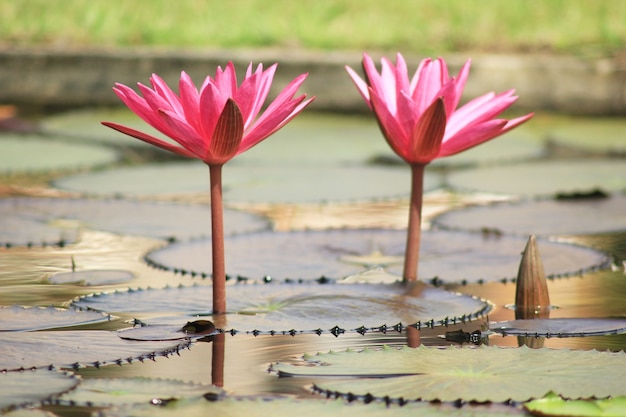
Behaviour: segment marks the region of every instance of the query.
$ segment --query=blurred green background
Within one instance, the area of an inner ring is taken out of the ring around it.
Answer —
[[[582,55],[599,55],[616,54],[626,46],[626,1],[620,0],[307,0],[234,0],[228,1],[200,0],[4,0],[0,4],[0,47],[17,46],[50,46],[62,48],[140,46],[230,48],[249,48],[270,47],[327,50],[371,50],[431,53],[477,51],[500,52],[529,52],[544,51]]]

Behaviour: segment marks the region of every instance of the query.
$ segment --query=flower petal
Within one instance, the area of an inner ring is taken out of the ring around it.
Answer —
[[[237,154],[242,139],[244,128],[243,116],[236,103],[233,99],[228,99],[214,129],[207,155],[204,160],[209,164],[223,164],[229,160]]]
[[[126,126],[110,122],[100,122],[104,125],[125,134],[166,150],[187,157],[196,157],[196,155],[184,148],[169,143],[163,140]]]
[[[437,157],[440,150],[446,127],[446,113],[444,100],[440,97],[431,104],[421,116],[416,126],[411,139],[411,162],[428,163]]]

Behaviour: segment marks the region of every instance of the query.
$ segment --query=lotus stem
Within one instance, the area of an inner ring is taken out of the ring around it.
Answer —
[[[425,164],[411,164],[411,197],[410,204],[404,267],[403,274],[404,282],[411,282],[417,280],[418,272],[418,265],[421,234],[421,219],[423,192],[423,183]]]
[[[550,310],[550,301],[546,277],[542,261],[537,246],[535,236],[531,235],[529,238],[521,260],[516,283],[515,315],[516,319],[548,318]]]
[[[225,336],[224,332],[219,334],[214,336],[212,347],[212,369],[211,367],[212,384],[218,387],[224,387],[224,375],[225,353]]]
[[[407,342],[407,346],[411,348],[415,348],[420,346],[421,344],[421,335],[420,330],[419,330],[415,327],[411,326],[407,326],[406,328]]]
[[[222,184],[222,165],[209,165],[210,173],[211,220],[212,256],[212,281],[213,305],[212,309],[214,314],[221,314],[226,313],[226,292],[225,283],[226,279],[225,268],[224,236],[223,219]]]

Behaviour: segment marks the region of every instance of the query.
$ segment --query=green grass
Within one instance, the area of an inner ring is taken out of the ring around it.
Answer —
[[[294,47],[324,50],[350,49],[355,50],[385,50],[420,53],[459,51],[535,51],[540,50],[581,53],[609,53],[625,47],[626,38],[626,1],[620,0],[263,0],[3,0],[0,4],[0,45],[41,45],[63,47],[158,46],[181,47]]]

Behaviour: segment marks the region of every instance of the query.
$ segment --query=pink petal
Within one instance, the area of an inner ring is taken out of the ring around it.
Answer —
[[[462,97],[465,85],[469,74],[469,70],[471,65],[471,60],[468,59],[459,72],[459,73],[455,79],[455,94],[454,92],[455,99],[451,106],[451,111],[453,111],[457,108],[460,101]],[[448,113],[449,117],[452,113]]]
[[[371,107],[368,89],[368,85],[363,80],[351,67],[345,66],[345,68],[364,100],[371,109]]]
[[[170,136],[172,132],[169,128],[160,118],[157,113],[150,107],[148,102],[143,98],[141,97],[130,88],[121,84],[116,84],[114,91],[118,96],[130,109],[147,123],[167,136]]]
[[[179,84],[180,101],[184,112],[184,116],[188,123],[193,126],[196,131],[201,132],[202,130],[200,121],[199,104],[199,94],[191,78],[184,72],[182,72]]]
[[[376,118],[383,135],[391,147],[399,156],[408,161],[409,156],[408,151],[409,142],[408,133],[404,131],[394,115],[390,113],[384,102],[370,88],[370,94],[372,107],[376,115]]]
[[[303,105],[301,105],[306,96],[302,94],[298,99],[292,100],[276,108],[272,109],[268,108],[263,115],[250,129],[245,135],[241,145],[239,153],[243,152],[254,146],[267,137],[274,133],[282,127],[307,105],[314,99],[310,99]]]
[[[259,74],[253,74],[244,79],[240,87],[232,97],[235,100],[244,120],[248,121],[251,116],[257,93],[259,81]]]
[[[278,64],[274,64],[262,73],[262,67],[260,64],[257,70],[257,74],[260,74],[260,80],[258,84],[257,91],[250,113],[247,119],[244,119],[245,123],[244,125],[246,129],[251,126],[251,125],[258,115],[262,108],[269,93],[273,79]]]
[[[439,93],[444,84],[442,81],[442,74],[448,70],[444,68],[446,63],[439,59],[435,61],[426,61],[419,76],[417,84],[413,94],[413,98],[417,105],[418,113],[423,113],[427,107],[431,105]]]
[[[408,149],[410,157],[410,162],[423,164],[428,163],[437,157],[440,150],[446,127],[446,116],[444,100],[440,98],[432,103],[424,112],[420,118],[412,134],[410,148]]]
[[[446,139],[442,144],[438,157],[449,156],[469,149],[502,134],[507,123],[507,120],[490,120],[486,122],[461,129],[456,135]]]
[[[448,135],[452,136],[465,127],[476,123],[480,123],[495,118],[516,101],[517,97],[512,95],[514,90],[510,90],[495,96],[493,93],[488,93],[473,100],[463,106],[453,114],[449,123]]]
[[[164,81],[163,79],[156,74],[153,74],[150,80],[153,87],[156,92],[169,103],[170,107],[178,114],[182,116],[184,115],[184,112],[178,97]]]
[[[252,126],[248,127],[248,131],[249,130],[255,129],[257,125],[264,123],[265,119],[273,113],[277,111],[281,107],[285,105],[288,101],[293,100],[294,95],[309,74],[302,74],[293,80],[286,86],[270,104],[260,117],[256,120]]]
[[[228,99],[215,127],[214,131],[208,151],[204,161],[209,164],[222,164],[234,157],[237,153],[242,139],[243,131],[243,117],[237,105],[233,99]]]
[[[143,141],[147,143],[177,154],[188,157],[196,158],[197,156],[188,150],[178,146],[169,143],[160,139],[147,134],[125,126],[110,122],[102,122],[102,124],[125,134]]]
[[[208,84],[202,92],[200,96],[199,111],[201,118],[200,123],[202,127],[202,135],[205,140],[205,146],[208,146],[209,139],[213,136],[214,129],[220,114],[228,98],[229,97],[223,94],[212,84]]]
[[[184,119],[180,119],[178,115],[174,112],[164,110],[160,110],[159,113],[164,122],[169,126],[173,133],[170,137],[182,146],[196,155],[204,155],[205,152],[208,146],[203,139]]]

